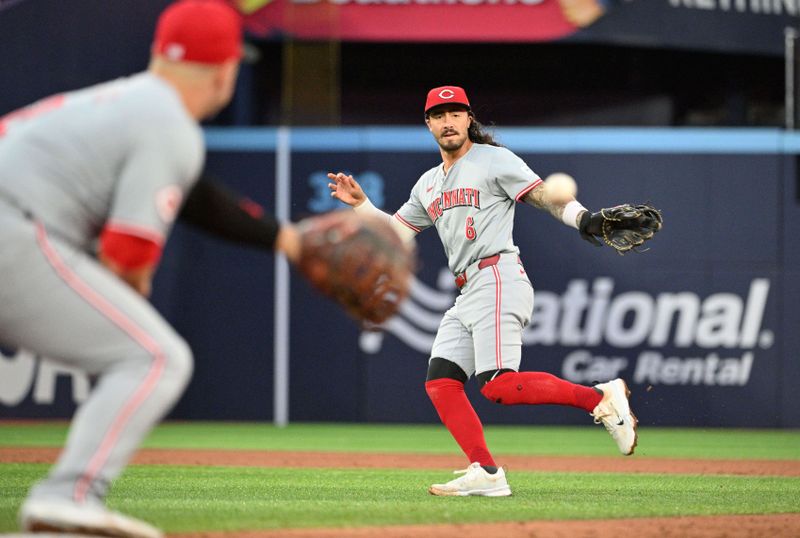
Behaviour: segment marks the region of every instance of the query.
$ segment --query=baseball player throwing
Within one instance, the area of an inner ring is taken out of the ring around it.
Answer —
[[[231,99],[241,56],[241,22],[237,12],[222,2],[182,0],[168,7],[159,19],[148,72],[49,98],[0,119],[0,311],[0,343],[33,351],[99,376],[93,392],[75,415],[64,450],[48,476],[31,490],[20,511],[21,527],[27,531],[76,532],[102,536],[154,538],[162,534],[148,524],[105,509],[104,501],[109,483],[119,475],[147,433],[166,414],[184,390],[192,371],[192,355],[186,343],[146,300],[161,250],[186,193],[192,192],[183,208],[196,224],[205,217],[207,228],[243,243],[282,250],[292,259],[297,254],[297,232],[292,225],[279,226],[271,219],[254,220],[206,181],[195,186],[204,158],[204,144],[198,121],[219,111]]]
[[[464,384],[474,373],[481,386],[481,393],[491,401],[505,405],[530,404],[553,404],[573,406],[588,412],[608,430],[623,455],[632,455],[637,441],[637,421],[630,409],[627,386],[621,378],[591,387],[577,385],[544,372],[519,372],[522,330],[530,322],[533,306],[533,289],[512,238],[515,203],[524,202],[547,211],[566,225],[580,230],[589,240],[599,233],[590,223],[598,220],[573,197],[549,188],[517,155],[495,143],[476,120],[464,89],[452,85],[431,89],[424,108],[426,124],[439,146],[443,162],[422,175],[412,189],[409,200],[391,217],[374,207],[351,175],[329,173],[332,196],[354,207],[356,211],[374,213],[391,220],[404,237],[410,239],[428,227],[436,226],[461,295],[443,317],[431,352],[425,388],[441,419],[471,463],[459,478],[429,487],[430,494],[450,496],[507,496],[512,493],[503,469],[497,465],[487,447],[480,421],[464,392]]]

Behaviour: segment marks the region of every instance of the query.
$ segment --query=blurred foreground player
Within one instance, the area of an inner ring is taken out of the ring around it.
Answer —
[[[409,291],[414,251],[405,247],[391,225],[342,211],[281,224],[254,203],[238,197],[205,175],[199,177],[206,151],[198,121],[215,114],[231,100],[242,53],[241,18],[232,8],[216,0],[180,0],[166,9],[159,19],[148,72],[47,99],[0,118],[0,321],[0,344],[24,348],[83,370],[99,378],[90,397],[77,412],[63,453],[47,478],[33,488],[19,513],[23,531],[60,532],[132,538],[159,538],[162,532],[143,522],[105,509],[104,500],[110,483],[118,477],[145,436],[176,402],[192,375],[191,349],[146,300],[164,243],[176,216],[190,225],[237,244],[283,253],[317,290],[332,299],[356,320],[380,323],[394,314]]]
[[[29,350],[99,376],[93,392],[74,417],[65,448],[48,476],[31,490],[19,513],[23,531],[81,532],[93,535],[150,538],[162,536],[153,526],[105,509],[104,501],[110,482],[120,474],[143,439],[179,398],[192,374],[193,360],[189,347],[147,300],[161,251],[176,216],[182,207],[190,221],[241,242],[284,252],[293,261],[299,249],[296,228],[269,219],[257,220],[246,214],[222,191],[207,182],[194,187],[204,162],[205,147],[198,122],[219,112],[232,98],[242,53],[242,32],[239,14],[223,3],[209,0],[183,0],[168,7],[159,18],[148,71],[128,77],[52,97],[0,118],[0,287],[0,343]]]

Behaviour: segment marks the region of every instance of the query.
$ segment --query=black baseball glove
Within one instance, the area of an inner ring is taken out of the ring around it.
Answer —
[[[648,203],[638,205],[624,204],[609,208],[605,208],[595,213],[586,212],[580,217],[579,230],[582,237],[597,246],[602,246],[600,239],[606,244],[614,249],[621,255],[633,250],[639,252],[647,250],[638,248],[653,237],[662,227],[663,219],[660,211]]]

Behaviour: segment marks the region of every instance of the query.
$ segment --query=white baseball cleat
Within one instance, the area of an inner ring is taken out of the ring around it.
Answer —
[[[465,475],[444,484],[434,484],[429,489],[430,494],[438,496],[481,496],[498,497],[511,495],[511,490],[506,479],[504,468],[499,468],[495,474],[488,473],[479,463],[474,462],[466,469],[454,472],[454,474],[463,474]]]
[[[603,397],[599,404],[595,407],[592,413],[596,424],[602,423],[615,441],[620,451],[624,456],[633,454],[638,438],[636,430],[638,422],[635,416],[631,411],[629,401],[630,392],[624,380],[618,378],[608,382],[595,385],[595,387],[603,392]]]
[[[19,515],[20,524],[23,531],[37,533],[69,533],[118,538],[164,538],[161,531],[142,521],[111,511],[100,505],[86,504],[79,504],[60,499],[30,499],[22,505]]]

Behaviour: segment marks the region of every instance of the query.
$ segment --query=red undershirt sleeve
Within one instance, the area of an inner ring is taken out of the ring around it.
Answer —
[[[102,254],[123,269],[128,270],[135,270],[154,265],[159,261],[162,250],[161,245],[151,240],[117,231],[111,228],[105,227],[100,236],[99,249]]]

